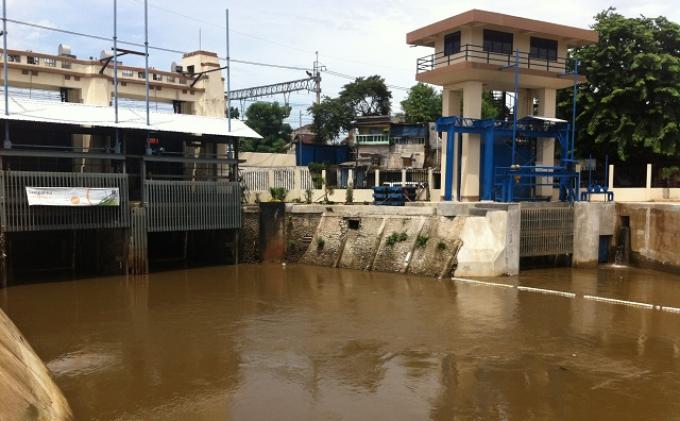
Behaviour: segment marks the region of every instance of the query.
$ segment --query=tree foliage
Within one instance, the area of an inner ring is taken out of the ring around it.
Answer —
[[[577,97],[578,114],[577,118],[578,142],[582,153],[615,154],[623,160],[633,157],[644,159],[659,157],[680,157],[680,132],[678,126],[680,119],[680,26],[663,17],[649,18],[643,16],[636,18],[626,18],[611,8],[597,15],[594,28],[599,34],[599,43],[576,50],[574,55],[581,62],[580,73],[586,76],[588,83],[581,85]],[[569,89],[561,94],[560,109],[562,116],[571,118],[571,93]]]
[[[261,135],[263,139],[242,139],[240,150],[247,152],[264,152],[279,153],[284,151],[286,145],[290,140],[292,129],[290,125],[283,121],[290,115],[290,107],[286,105],[282,105],[277,102],[270,103],[264,102],[255,102],[249,106],[246,112],[246,117],[248,126]]]
[[[387,87],[383,78],[377,75],[361,78],[344,85],[337,98],[325,97],[320,104],[314,104],[309,110],[313,116],[313,125],[317,135],[317,142],[329,141],[338,137],[341,132],[350,130],[352,122],[359,116],[366,116],[389,115],[391,110],[391,101],[392,95]]]
[[[411,123],[435,122],[437,118],[441,117],[442,109],[442,95],[432,87],[422,83],[418,83],[409,90],[407,98],[401,102],[401,106],[404,113],[404,118],[406,122]]]

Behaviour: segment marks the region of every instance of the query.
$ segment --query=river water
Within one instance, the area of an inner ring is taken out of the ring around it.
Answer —
[[[53,373],[79,420],[112,420],[506,420],[608,420],[680,420],[680,314],[658,307],[650,308],[586,299],[584,295],[680,307],[680,277],[652,271],[606,268],[595,270],[550,269],[526,271],[518,278],[504,278],[493,282],[572,292],[576,296],[562,296],[496,285],[292,265],[248,265],[160,273],[138,278],[118,277],[14,286],[0,292],[0,302]]]

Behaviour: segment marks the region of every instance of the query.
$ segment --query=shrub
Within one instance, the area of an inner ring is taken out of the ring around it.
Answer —
[[[418,235],[417,239],[416,240],[416,246],[420,248],[424,248],[426,245],[429,239],[429,236],[425,235]]]
[[[272,201],[278,201],[282,202],[285,201],[286,196],[288,192],[286,188],[280,187],[272,187],[270,188],[270,192],[272,199]]]

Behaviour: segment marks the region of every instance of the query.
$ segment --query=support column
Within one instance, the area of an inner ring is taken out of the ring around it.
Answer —
[[[460,197],[460,201],[478,201],[480,197],[480,153],[481,147],[480,140],[480,136],[476,134],[462,134]],[[480,119],[482,110],[482,98],[483,86],[482,82],[471,81],[463,83],[463,117]]]
[[[608,188],[611,192],[613,190],[614,186],[614,174],[615,168],[613,164],[610,164],[609,166],[608,177]]]
[[[380,186],[380,171],[377,167],[374,172],[375,176],[374,184],[376,187]]]
[[[545,88],[534,91],[538,102],[538,116],[551,117],[556,117],[556,90],[551,88]],[[538,165],[555,166],[555,139],[551,138],[539,138],[537,142],[537,153],[536,160]],[[542,196],[550,196],[554,201],[556,198],[556,194],[551,186],[541,186],[538,190],[538,194]],[[545,183],[553,183],[552,177],[546,177],[540,182]]]
[[[458,161],[457,157],[459,152],[457,149],[457,142],[453,142],[453,146],[452,150],[448,151],[448,133],[442,133],[440,166],[441,186],[442,197],[446,190],[447,170],[447,158],[450,151],[452,160],[448,162],[452,162],[451,170],[453,174],[451,178],[452,182],[452,200],[460,200],[457,196],[458,188]],[[445,88],[443,92],[442,111],[442,116],[448,116],[461,115],[461,91],[453,90]]]

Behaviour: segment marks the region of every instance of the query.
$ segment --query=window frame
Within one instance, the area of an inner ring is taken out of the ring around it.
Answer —
[[[57,60],[54,58],[49,57],[45,57],[43,60],[45,66],[50,67],[57,67]]]
[[[457,31],[444,35],[444,56],[450,56],[461,52],[461,31]],[[448,48],[447,41],[449,41],[454,38],[453,44],[449,46],[454,48]],[[457,43],[457,49],[456,46],[456,41]]]
[[[510,55],[513,51],[514,43],[514,34],[510,32],[499,31],[490,29],[483,29],[483,49],[485,52]]]
[[[21,63],[21,55],[12,54],[8,54],[8,63]]]
[[[40,58],[37,56],[29,56],[31,55],[27,56],[27,64],[34,65],[39,65],[40,63]]]
[[[558,58],[558,49],[559,45],[557,40],[550,39],[546,38],[530,36],[530,48],[529,57],[532,59],[537,59],[551,61],[555,62]],[[554,50],[551,48],[554,44]],[[534,45],[535,43],[540,45]]]

